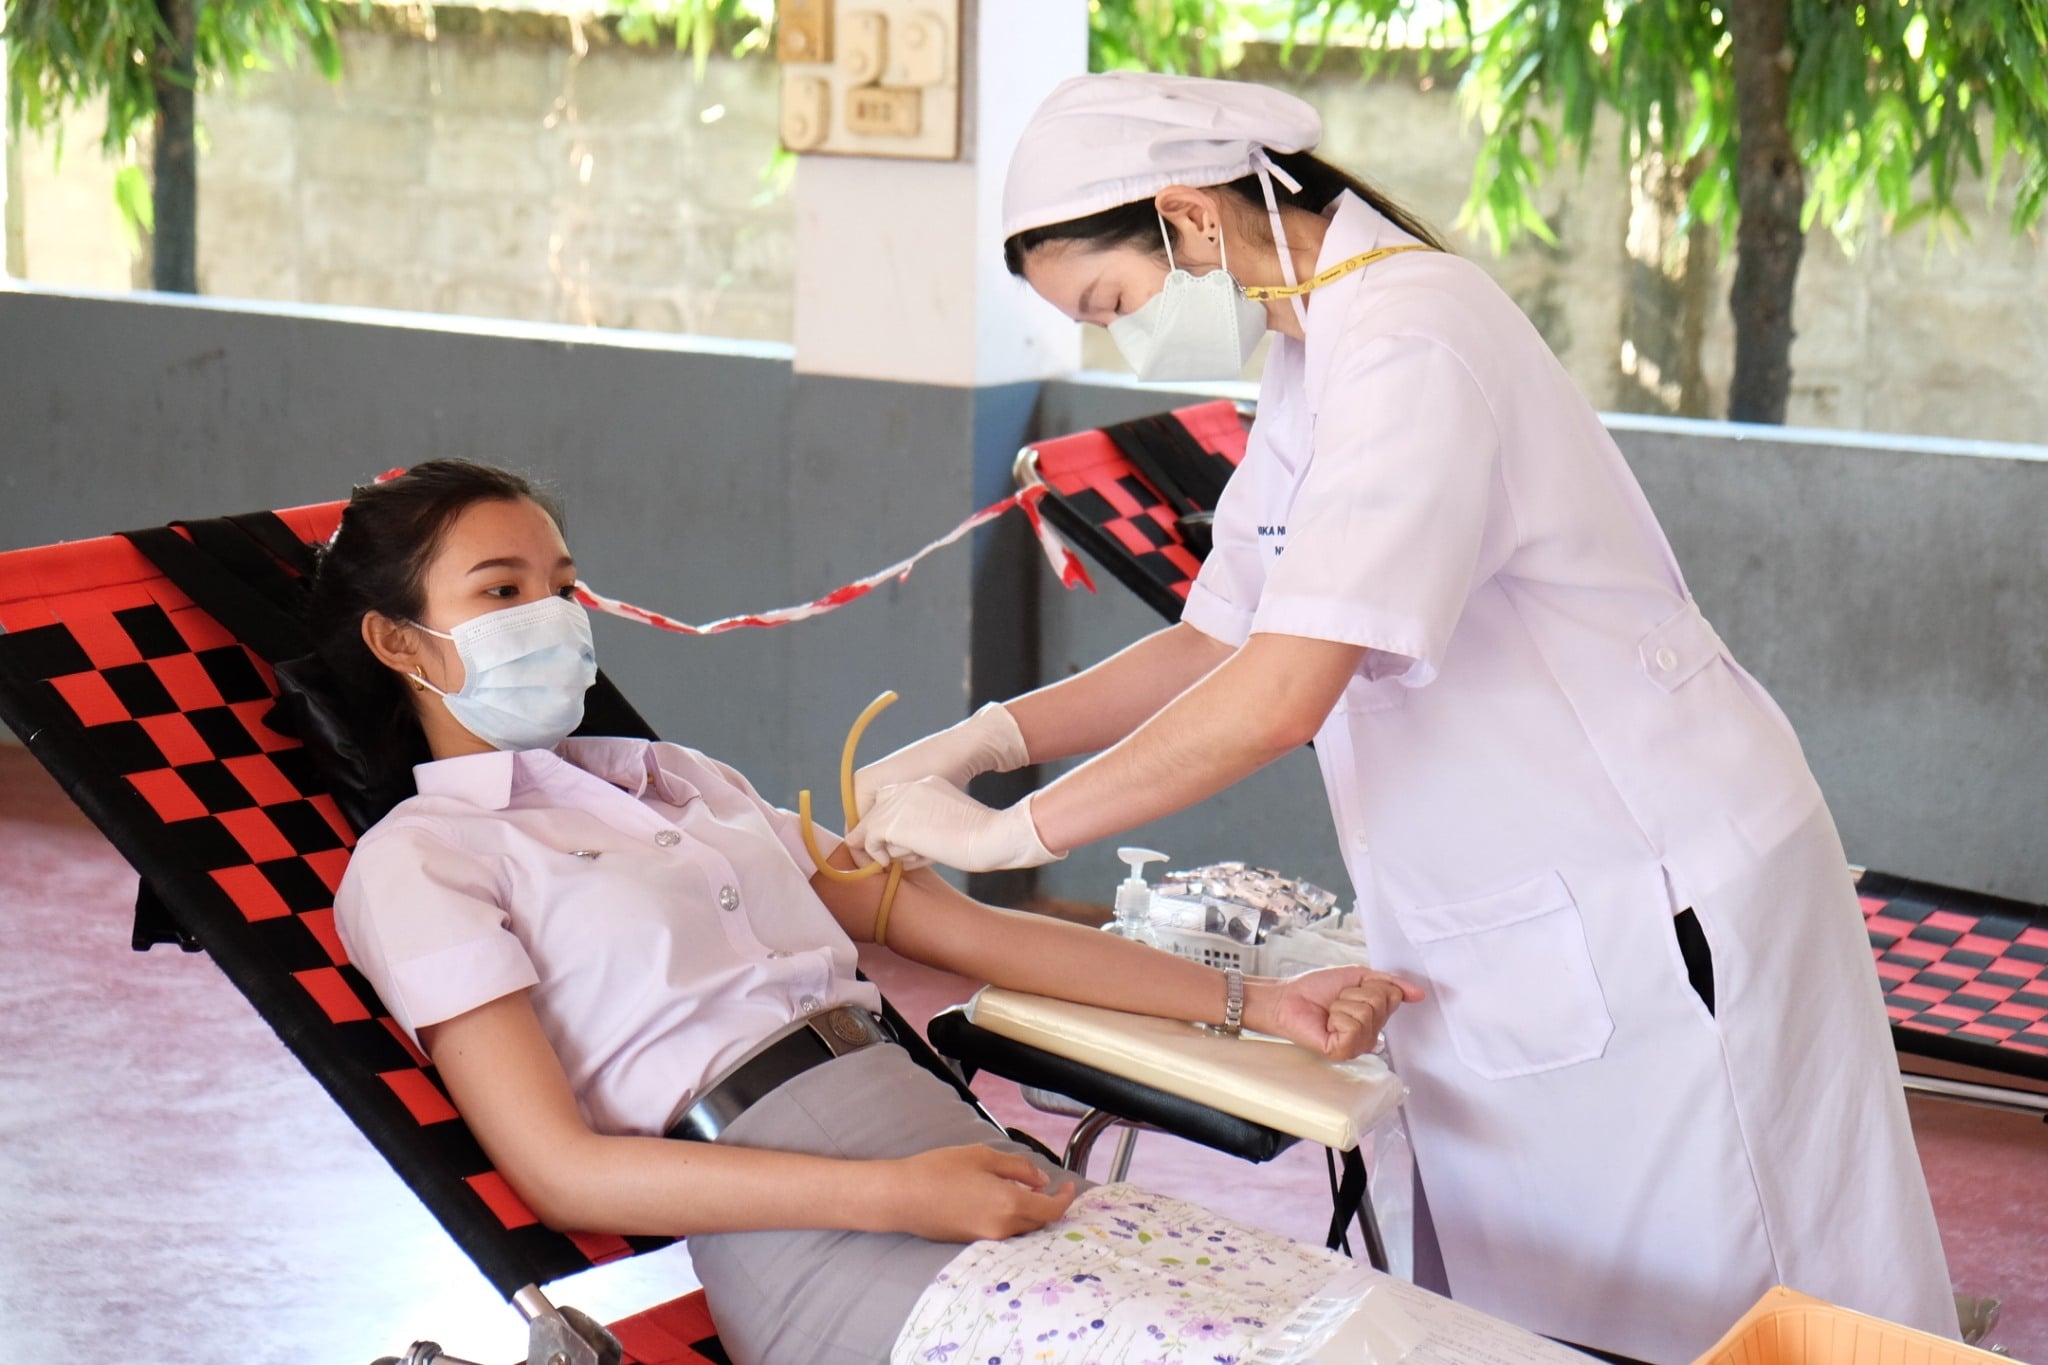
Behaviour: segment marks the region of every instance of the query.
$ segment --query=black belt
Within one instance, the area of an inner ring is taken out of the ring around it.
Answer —
[[[666,1138],[714,1142],[745,1110],[793,1077],[834,1058],[891,1040],[880,1021],[865,1009],[852,1005],[840,1005],[809,1015],[770,1040],[711,1085],[666,1131]]]

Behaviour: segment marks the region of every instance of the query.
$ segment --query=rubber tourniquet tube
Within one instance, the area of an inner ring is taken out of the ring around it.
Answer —
[[[805,846],[819,873],[831,880],[846,882],[858,881],[886,871],[887,877],[875,920],[874,940],[885,945],[887,924],[902,874],[902,865],[893,861],[887,864],[873,863],[851,870],[830,866],[817,843],[810,789],[799,792],[800,831]],[[860,713],[850,730],[842,751],[840,770],[840,785],[845,823],[849,832],[859,821],[855,792],[855,756],[860,739],[875,716],[899,698],[891,689],[880,694]]]

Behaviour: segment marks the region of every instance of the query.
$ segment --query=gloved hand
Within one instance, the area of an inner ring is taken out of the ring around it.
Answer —
[[[942,778],[928,777],[913,782],[883,787],[858,826],[846,836],[847,843],[875,862],[923,857],[968,872],[1039,866],[1066,856],[1049,851],[1041,841],[1030,812],[1030,796],[1003,810],[988,808]]]
[[[881,788],[936,776],[963,790],[972,778],[986,772],[1009,771],[1029,765],[1030,757],[1019,727],[1010,712],[999,702],[990,702],[962,722],[906,746],[858,771],[855,777],[856,807],[865,814]]]

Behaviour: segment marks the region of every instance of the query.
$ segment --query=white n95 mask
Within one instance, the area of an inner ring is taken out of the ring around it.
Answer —
[[[1137,310],[1110,323],[1108,332],[1139,380],[1153,383],[1238,379],[1268,324],[1266,307],[1247,298],[1240,284],[1228,271],[1226,243],[1219,237],[1223,264],[1199,278],[1173,263],[1171,234],[1161,216],[1161,230],[1166,243],[1169,271],[1161,290]]]
[[[551,597],[475,617],[444,633],[414,622],[419,630],[453,642],[464,670],[464,685],[455,693],[443,692],[415,671],[414,679],[441,698],[452,717],[475,736],[499,750],[553,749],[582,721],[585,693],[597,676],[589,617],[580,604],[561,597]]]

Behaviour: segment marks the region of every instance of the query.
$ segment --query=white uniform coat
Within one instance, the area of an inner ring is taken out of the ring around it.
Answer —
[[[1704,620],[1620,451],[1530,324],[1477,267],[1450,254],[1402,253],[1312,294],[1305,343],[1275,338],[1246,458],[1218,506],[1214,546],[1187,603],[1185,621],[1232,645],[1265,631],[1370,647],[1315,745],[1376,966],[1417,979],[1429,998],[1398,1010],[1387,1037],[1410,1098],[1415,1150],[1454,1297],[1542,1333],[1655,1362],[1691,1361],[1774,1283],[1953,1337],[1957,1320],[1867,943],[1839,841],[1790,724]],[[1317,269],[1408,237],[1360,198],[1340,199]],[[1716,1014],[1690,989],[1671,918],[1695,909],[1714,957]]]

